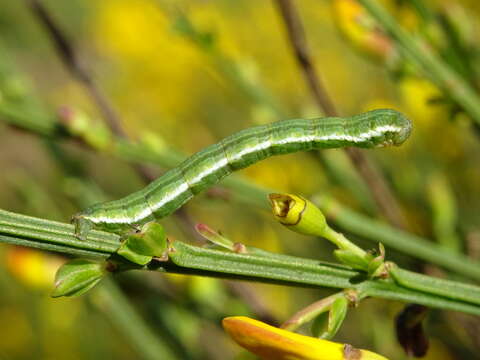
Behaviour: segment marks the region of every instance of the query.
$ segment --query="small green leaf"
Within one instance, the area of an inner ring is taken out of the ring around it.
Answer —
[[[341,326],[346,316],[348,309],[349,302],[345,296],[341,296],[334,300],[334,302],[329,306],[330,308],[328,312],[324,312],[318,315],[314,320],[312,324],[311,330],[313,335],[320,338],[328,340],[332,339],[336,334]]]
[[[153,256],[149,256],[141,255],[137,253],[131,249],[129,240],[128,237],[117,252],[117,254],[134,263],[142,266],[148,264],[153,258]]]
[[[328,325],[328,329],[326,333],[322,334],[321,338],[329,340],[333,338],[336,334],[340,328],[344,321],[348,310],[349,302],[346,297],[343,296],[336,299],[333,303],[330,310],[329,314]]]
[[[365,258],[360,256],[354,252],[349,250],[336,250],[335,249],[334,254],[337,259],[344,264],[349,266],[355,269],[366,271],[368,268],[369,264]]]
[[[231,241],[206,225],[204,224],[197,224],[195,227],[196,231],[203,237],[209,241],[216,245],[227,249],[233,251],[235,250],[235,244]]]
[[[166,235],[163,226],[155,222],[151,222],[144,225],[139,233],[130,235],[125,238],[117,253],[119,255],[139,265],[144,265],[151,261],[154,256],[163,257],[166,252],[168,247]]]
[[[368,270],[369,278],[385,277],[389,274],[386,272],[384,264],[385,264],[385,249],[382,243],[379,243],[379,255],[372,259],[369,264],[368,266]]]
[[[311,327],[311,331],[313,336],[321,338],[323,334],[325,334],[328,330],[329,314],[328,312],[324,312],[315,317],[315,318],[312,323]]]
[[[55,289],[51,295],[52,297],[71,296],[79,296],[86,292],[95,286],[102,278],[105,275],[106,271],[103,264],[88,260],[79,259],[75,259],[63,265],[57,272],[55,278]]]

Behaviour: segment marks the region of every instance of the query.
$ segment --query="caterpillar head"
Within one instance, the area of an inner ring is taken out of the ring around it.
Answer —
[[[401,113],[397,113],[397,117],[396,121],[399,127],[399,131],[394,134],[393,133],[392,140],[393,144],[398,146],[402,144],[410,135],[412,130],[412,122],[402,114]]]
[[[412,124],[410,120],[401,113],[395,110],[389,109],[375,110],[377,113],[377,119],[375,120],[376,126],[376,132],[381,140],[378,144],[378,146],[383,146],[394,145],[399,146],[409,137],[412,129]]]

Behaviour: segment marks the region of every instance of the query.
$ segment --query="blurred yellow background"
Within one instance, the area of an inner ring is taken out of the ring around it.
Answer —
[[[51,0],[43,2],[77,48],[78,56],[112,104],[129,136],[189,155],[241,129],[282,119],[323,116],[312,98],[293,55],[283,24],[273,1],[233,0],[139,0],[67,1]],[[374,32],[360,20],[362,10],[350,1],[295,1],[303,21],[313,61],[341,114],[345,116],[376,108],[391,107],[404,112],[414,123],[413,137],[400,148],[373,150],[368,153],[379,164],[397,194],[409,222],[409,230],[437,241],[434,225],[435,213],[430,189],[435,183],[453,195],[457,215],[454,226],[463,250],[475,247],[465,240],[480,230],[480,189],[479,144],[468,116],[454,112],[439,88],[412,65],[401,61],[387,36]],[[72,299],[50,299],[54,271],[64,258],[0,245],[0,359],[54,359],[141,358],[109,316],[99,289],[84,297]],[[107,154],[89,152],[72,143],[51,144],[38,137],[0,123],[0,208],[40,217],[64,221],[81,208],[101,200],[119,198],[144,186],[126,163]],[[165,339],[179,359],[233,359],[240,352],[220,330],[220,318],[230,315],[254,316],[256,311],[225,281],[186,276],[136,273],[119,276],[120,285],[157,336]],[[47,114],[56,114],[63,106],[83,114],[95,123],[102,123],[101,114],[78,82],[69,74],[56,54],[48,36],[23,1],[3,1],[0,12],[0,100],[33,96]],[[269,159],[240,172],[253,182],[279,191],[309,195],[328,193],[364,213],[378,215],[364,189],[347,188],[338,175],[354,184],[362,181],[339,150],[327,150],[322,162],[306,154],[295,154]],[[185,206],[193,221],[218,229],[231,240],[274,251],[332,261],[332,247],[325,242],[293,234],[276,224],[267,212],[202,194]],[[393,319],[403,304],[373,299],[350,312],[337,340],[374,350],[393,359],[406,359],[394,336]],[[473,359],[480,342],[472,339],[465,325],[475,321],[435,312],[427,323],[432,345],[428,359]],[[273,318],[282,321],[301,308],[331,292],[257,284],[250,289]],[[410,32],[421,34],[421,21],[409,1],[398,2],[382,1]],[[429,7],[441,13],[455,4],[478,31],[480,3],[472,1],[427,1]],[[164,221],[170,236],[191,242],[181,223],[172,217]],[[392,251],[387,253],[396,260],[421,270],[419,262]],[[64,153],[70,173],[52,153]],[[473,39],[478,42],[478,32],[473,30]],[[359,245],[372,246],[359,238]],[[479,86],[478,78],[470,80]]]

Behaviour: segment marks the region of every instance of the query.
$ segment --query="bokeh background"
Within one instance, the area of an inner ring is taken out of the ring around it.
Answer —
[[[129,137],[163,153],[191,154],[241,129],[282,119],[321,116],[296,62],[283,23],[274,1],[234,0],[132,0],[72,1],[44,0],[44,5],[75,47],[79,59],[113,107]],[[388,106],[404,112],[415,123],[412,138],[399,148],[368,151],[384,173],[400,203],[409,231],[475,258],[480,257],[480,134],[467,114],[413,64],[402,58],[391,41],[354,1],[296,0],[314,63],[342,116]],[[67,222],[73,213],[97,201],[119,198],[142,187],[144,182],[125,161],[104,150],[105,131],[102,114],[82,85],[64,65],[49,36],[25,1],[1,0],[0,13],[0,106],[13,112],[0,112],[0,207],[10,211]],[[120,321],[110,294],[118,290],[102,284],[86,296],[73,299],[50,299],[55,271],[65,257],[0,244],[0,359],[118,359],[149,358]],[[115,277],[125,299],[166,348],[178,359],[218,359],[249,358],[224,335],[219,322],[227,315],[246,315],[278,323],[331,291],[228,282],[215,279],[138,272]],[[320,239],[296,236],[273,221],[269,213],[239,201],[227,191],[220,188],[196,198],[185,206],[188,222],[173,216],[163,222],[170,237],[195,243],[190,223],[205,223],[235,241],[273,251],[333,261],[332,246]],[[295,154],[269,159],[240,172],[254,183],[280,191],[307,195],[328,194],[362,213],[386,221],[359,177],[341,150],[327,150],[320,160],[308,154]],[[479,85],[479,5],[477,1],[423,1],[434,16],[428,25],[412,1],[382,1],[409,32],[425,39],[475,90]],[[406,359],[394,336],[394,318],[404,305],[371,298],[352,310],[336,339],[379,352],[393,359]],[[432,347],[427,359],[473,359],[480,349],[479,320],[462,314],[433,311],[426,324]],[[74,117],[82,121],[98,150],[92,151],[72,140],[40,137],[43,124]],[[444,271],[387,248],[387,257],[416,270],[447,277]],[[375,247],[371,242],[355,238],[365,248]],[[150,165],[149,170],[159,175],[164,169]],[[22,121],[14,126],[16,114]]]

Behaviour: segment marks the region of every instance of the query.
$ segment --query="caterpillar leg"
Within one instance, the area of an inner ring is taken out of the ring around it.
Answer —
[[[94,225],[92,221],[85,218],[81,216],[73,216],[72,221],[71,221],[75,228],[75,236],[80,240],[84,241],[87,237],[89,232],[93,229]]]
[[[142,225],[138,223],[134,223],[132,224],[128,224],[128,229],[131,231],[124,231],[120,234],[123,235],[127,235],[133,231],[133,232],[137,233],[141,231],[142,229]]]

